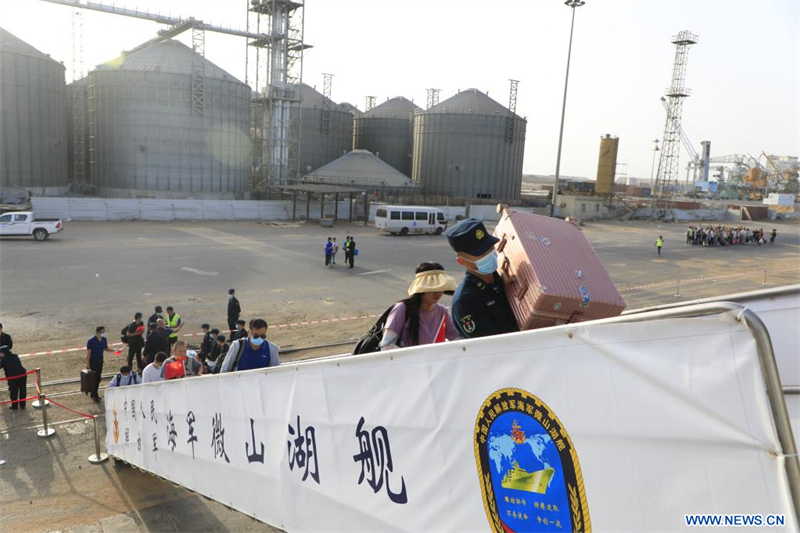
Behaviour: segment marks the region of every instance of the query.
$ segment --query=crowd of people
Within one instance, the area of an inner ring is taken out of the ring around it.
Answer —
[[[499,275],[496,246],[499,241],[487,231],[482,222],[472,218],[457,223],[447,230],[448,241],[456,256],[456,262],[466,269],[463,281],[459,285],[438,262],[419,263],[405,298],[392,305],[370,331],[372,343],[360,343],[362,353],[519,331]],[[241,307],[233,289],[228,289],[227,328],[224,332],[203,323],[199,351],[189,349],[179,333],[186,324],[173,307],[157,306],[145,323],[142,312],[134,313],[133,321],[121,330],[121,339],[127,346],[127,360],[110,382],[109,388],[135,385],[222,372],[234,372],[280,366],[280,348],[267,339],[268,323],[262,318],[251,319],[248,323],[241,319]],[[86,345],[85,371],[94,374],[93,386],[87,392],[99,403],[99,383],[107,353],[123,354],[109,347],[105,326],[98,326]],[[0,327],[0,365],[9,377],[25,373],[18,357],[12,353],[12,340]],[[346,261],[351,268],[357,251],[354,238],[347,236],[344,246]],[[338,247],[331,237],[326,245],[326,265],[333,265]],[[14,383],[12,398],[25,398],[24,381]],[[446,293],[453,296],[451,311],[438,302]]]
[[[761,245],[766,243],[767,236],[769,239],[769,244],[774,244],[777,235],[777,231],[774,227],[769,235],[765,235],[763,227],[755,231],[745,227],[713,226],[690,226],[686,232],[686,245],[705,246],[720,246],[742,244],[754,244]]]

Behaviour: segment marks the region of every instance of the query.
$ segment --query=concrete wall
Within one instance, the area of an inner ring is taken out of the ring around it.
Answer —
[[[556,214],[561,217],[565,217],[569,216],[587,220],[610,218],[611,214],[602,197],[584,196],[559,195],[557,200],[559,205],[556,210]]]
[[[59,218],[71,220],[104,221],[141,220],[167,221],[174,220],[290,220],[292,216],[292,201],[183,200],[145,199],[62,198],[32,198],[33,210],[38,218]],[[349,201],[339,201],[338,216],[340,220],[347,220],[349,216]],[[320,219],[320,201],[312,201],[309,214],[312,219]],[[305,202],[297,200],[297,220],[305,218],[306,208]],[[325,215],[333,216],[335,203],[331,200],[325,203]],[[363,209],[357,204],[353,217],[363,216]]]

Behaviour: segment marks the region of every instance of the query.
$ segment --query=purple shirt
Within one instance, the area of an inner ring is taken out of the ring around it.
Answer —
[[[418,338],[418,345],[430,344],[434,343],[437,333],[442,321],[442,318],[446,316],[446,338],[449,340],[456,340],[460,338],[459,334],[446,307],[437,303],[433,310],[428,312],[421,312],[420,316]],[[398,302],[393,308],[387,319],[385,327],[399,334],[401,343],[403,347],[415,346],[407,329],[407,324],[405,318],[406,307],[404,303]]]

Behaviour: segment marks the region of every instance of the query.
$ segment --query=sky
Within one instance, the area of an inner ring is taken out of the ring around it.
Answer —
[[[698,153],[702,140],[711,140],[711,157],[738,153],[800,155],[800,0],[708,1],[590,0],[576,12],[560,174],[595,178],[600,136],[608,133],[619,137],[618,171],[633,177],[650,178],[654,139],[663,137],[665,113],[659,98],[670,83],[675,49],[670,36],[687,29],[700,37],[689,53],[686,84],[693,93],[684,103],[683,126]],[[555,172],[559,127],[572,11],[559,0],[305,0],[305,41],[313,46],[305,55],[303,80],[321,91],[324,73],[333,73],[332,99],[350,102],[364,110],[364,95],[377,95],[377,103],[402,95],[425,107],[427,87],[441,88],[440,102],[462,89],[476,88],[508,106],[509,79],[519,80],[517,113],[528,120],[523,173],[550,175]],[[0,26],[65,64],[68,82],[72,76],[72,9],[38,0],[0,0]],[[88,70],[149,39],[164,25],[84,10],[84,63]],[[245,28],[247,0],[126,0],[113,3],[176,16],[191,16],[209,23]],[[206,37],[206,57],[239,79],[245,78],[245,41],[241,38],[209,33]],[[684,177],[688,155],[682,147],[680,177]],[[187,32],[178,39],[191,44]]]

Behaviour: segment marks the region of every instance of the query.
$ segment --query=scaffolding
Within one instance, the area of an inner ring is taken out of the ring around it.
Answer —
[[[690,47],[698,42],[698,36],[688,31],[683,31],[672,37],[671,41],[676,48],[671,85],[665,90],[667,113],[661,150],[655,184],[652,192],[653,196],[652,209],[653,217],[657,219],[666,219],[674,212],[675,194],[678,182],[679,158],[682,131],[681,124],[683,100],[691,94],[690,90],[684,86],[688,61],[688,54]]]
[[[299,0],[249,0],[247,4],[247,29],[255,27],[256,33],[264,33],[262,38],[248,39],[248,46],[255,48],[255,61],[250,61],[251,55],[248,51],[246,82],[252,86],[255,93],[253,101],[254,111],[254,115],[262,117],[261,123],[254,125],[254,157],[252,191],[261,191],[265,185],[271,186],[284,185],[297,178],[300,144],[300,106],[304,51],[311,46],[304,44],[304,3]],[[266,176],[258,171],[261,164],[266,164]],[[255,129],[262,129],[260,139],[255,136]]]

